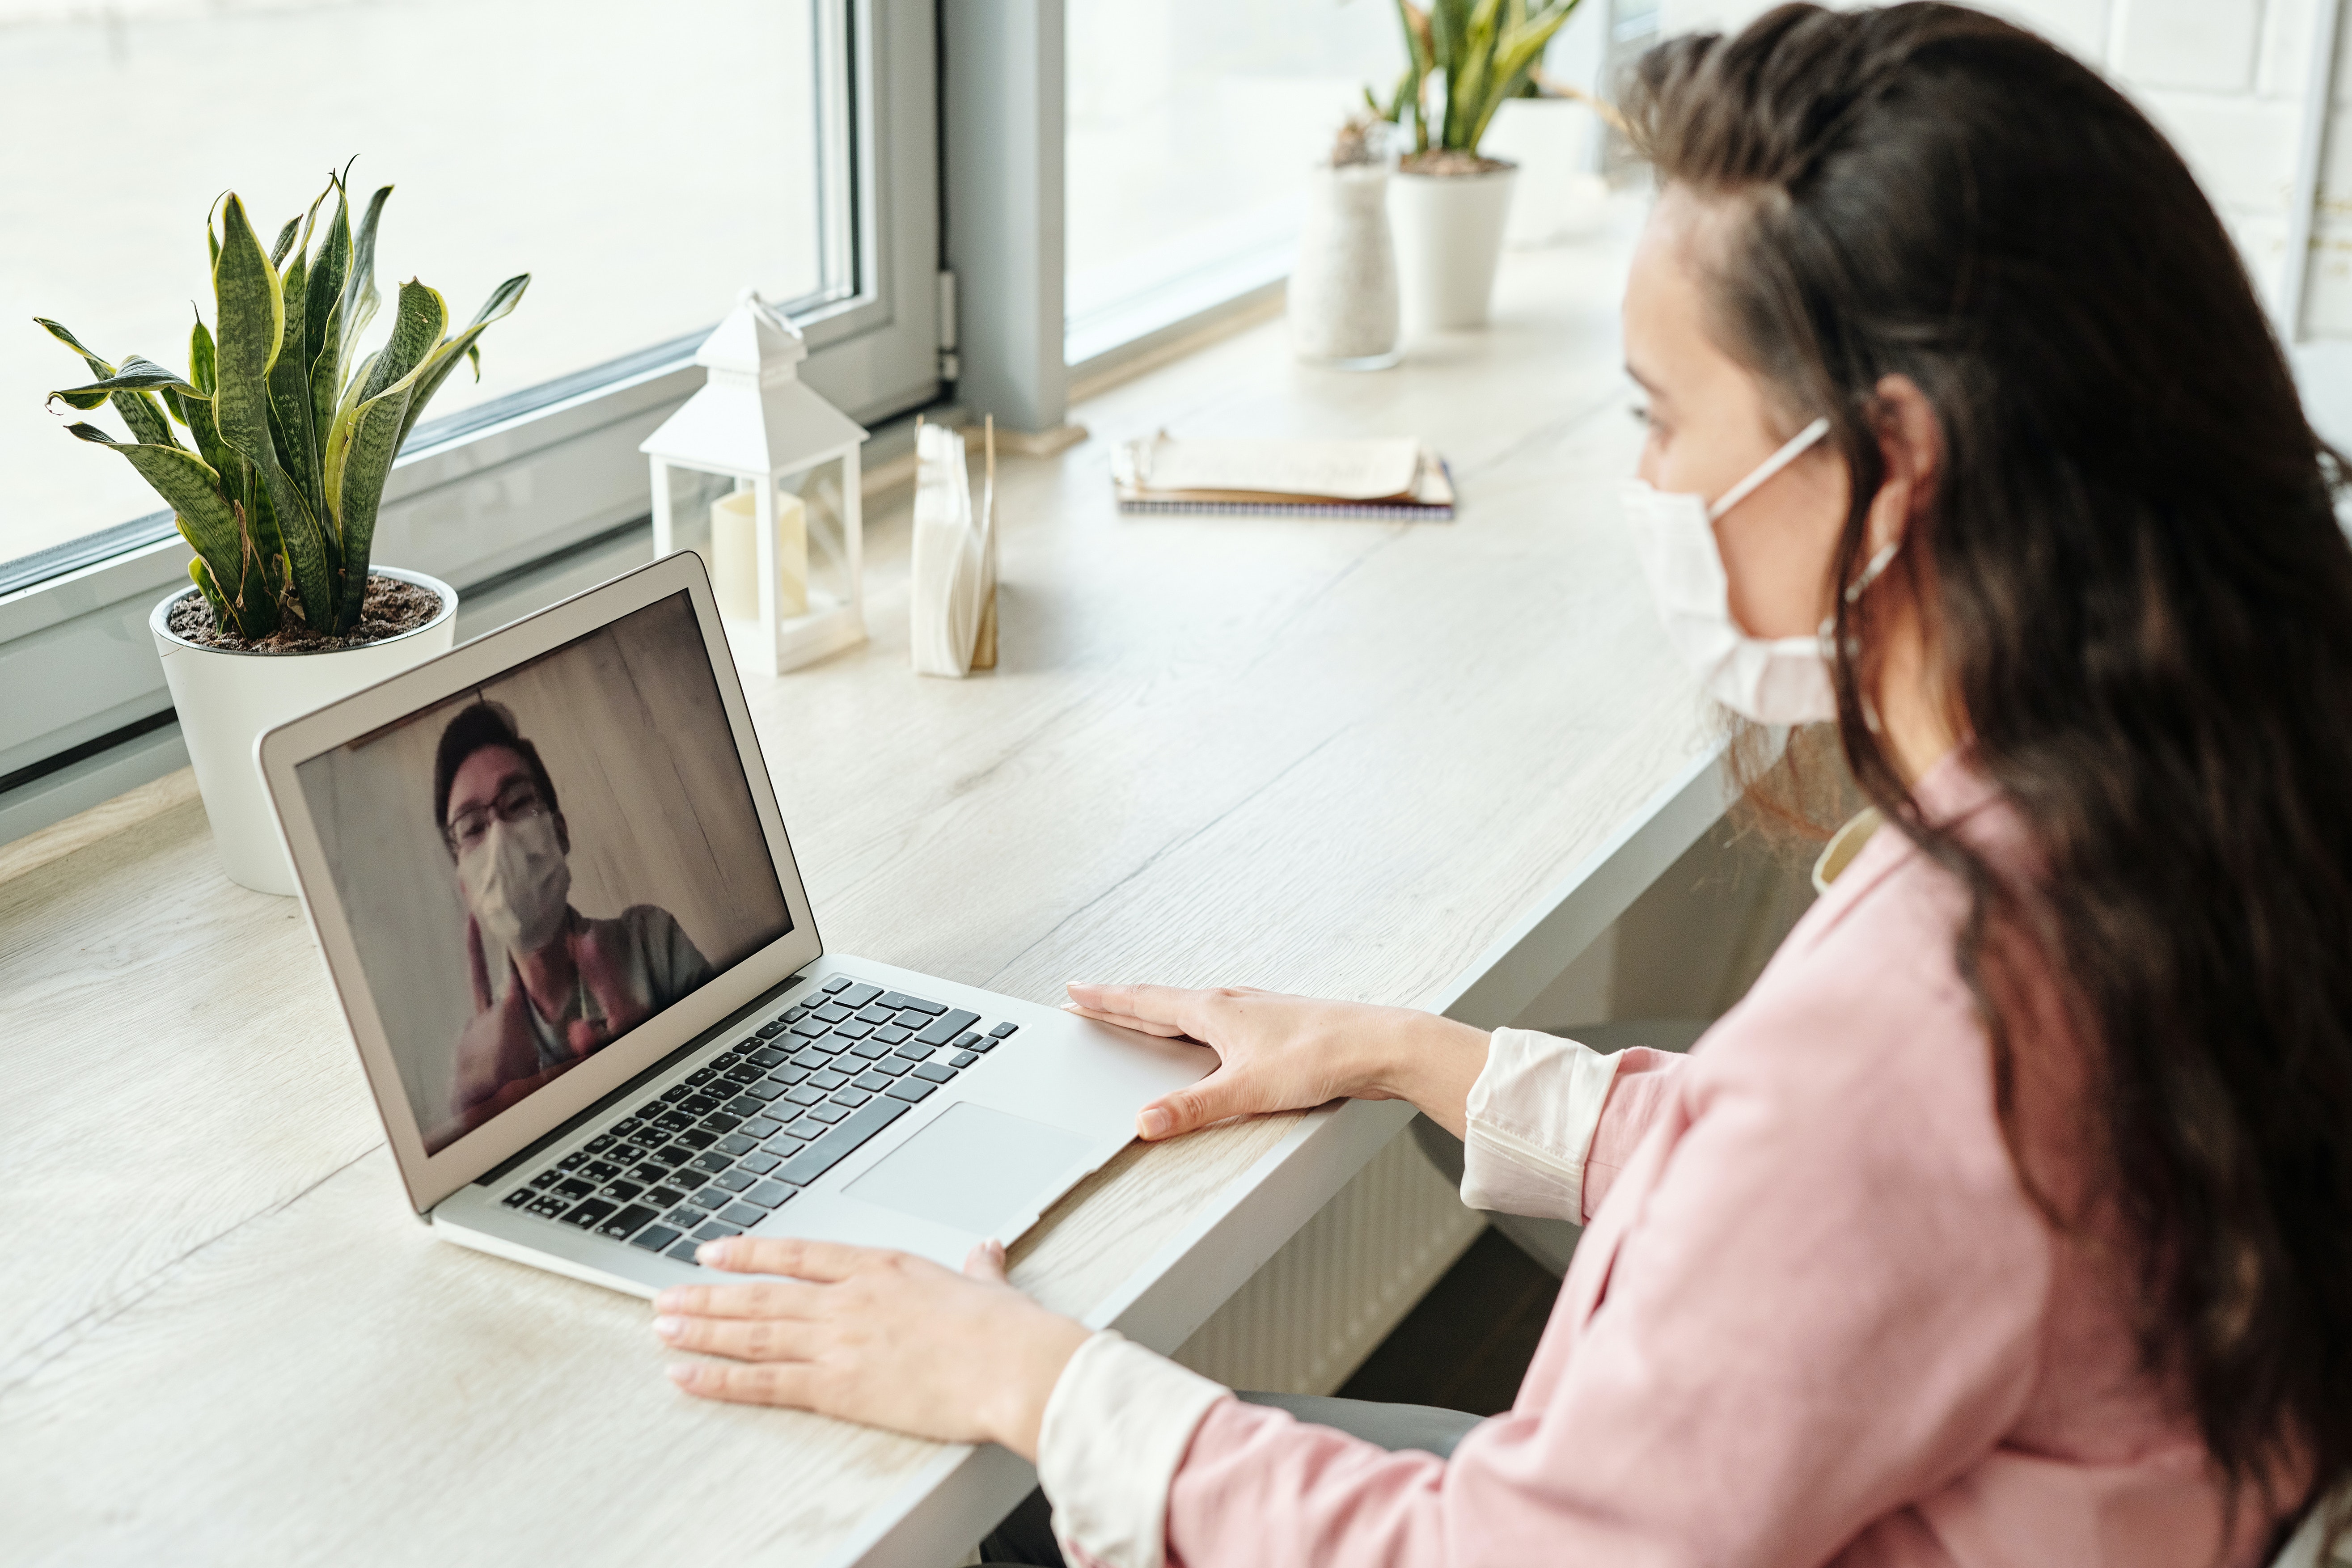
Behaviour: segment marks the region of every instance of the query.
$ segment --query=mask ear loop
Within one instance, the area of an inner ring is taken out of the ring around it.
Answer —
[[[1853,583],[1843,591],[1844,601],[1850,605],[1857,602],[1863,593],[1879,578],[1899,551],[1903,541],[1899,535],[1885,545],[1870,558]]]
[[[1849,605],[1855,604],[1864,591],[1879,578],[1899,551],[1904,539],[1899,535],[1874,553],[1855,580],[1843,591],[1843,601]],[[1834,666],[1836,655],[1833,617],[1824,616],[1817,632],[1824,660]],[[1864,726],[1874,734],[1880,732],[1879,721],[1874,706],[1865,694],[1861,703]]]
[[[1711,521],[1718,519],[1823,437],[1832,427],[1828,416],[1821,416],[1812,421],[1710,506],[1706,513]]]

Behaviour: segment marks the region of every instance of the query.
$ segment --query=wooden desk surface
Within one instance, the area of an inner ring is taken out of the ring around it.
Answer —
[[[826,945],[1048,1002],[1068,978],[1245,984],[1400,1004],[1441,1004],[1710,753],[1696,695],[1656,627],[1612,496],[1635,449],[1614,337],[1620,247],[1598,245],[1509,258],[1494,330],[1444,337],[1393,373],[1356,376],[1297,367],[1275,321],[1111,390],[1076,411],[1095,438],[1058,458],[1003,462],[1002,668],[962,683],[916,678],[907,668],[904,500],[872,521],[871,643],[806,672],[747,684]],[[940,1487],[964,1452],[798,1415],[709,1406],[673,1392],[643,1302],[438,1243],[407,1212],[341,1017],[297,905],[227,884],[184,774],[149,788],[152,815],[102,834],[85,822],[59,858],[1,850],[0,997],[0,1187],[10,1211],[0,1272],[0,1539],[11,1562],[835,1562],[928,1554],[942,1537],[878,1532]],[[1106,479],[1111,444],[1163,426],[1181,435],[1421,432],[1450,458],[1465,503],[1454,525],[1118,517]],[[1017,1253],[1014,1279],[1056,1309],[1097,1315],[1301,1126],[1284,1116],[1125,1154],[1049,1215]]]

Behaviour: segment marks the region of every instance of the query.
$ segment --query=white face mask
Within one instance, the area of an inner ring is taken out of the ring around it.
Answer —
[[[1727,577],[1712,523],[1822,438],[1832,426],[1823,416],[1812,422],[1711,505],[1697,494],[1661,492],[1638,479],[1624,482],[1622,501],[1663,623],[1676,651],[1700,678],[1709,695],[1752,721],[1770,724],[1794,724],[1832,720],[1838,714],[1830,670],[1829,620],[1812,636],[1758,639],[1740,629],[1729,612]],[[1891,561],[1900,541],[1880,550],[1845,595],[1851,602]]]
[[[462,853],[457,865],[461,889],[480,929],[515,953],[533,952],[547,945],[561,932],[568,905],[569,870],[551,812],[541,811],[516,821],[495,819],[482,839]]]

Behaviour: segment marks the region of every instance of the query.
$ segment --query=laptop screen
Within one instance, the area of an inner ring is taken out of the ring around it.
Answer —
[[[409,717],[299,763],[296,772],[427,1153],[438,1152],[791,930],[793,925],[689,597],[679,592]]]

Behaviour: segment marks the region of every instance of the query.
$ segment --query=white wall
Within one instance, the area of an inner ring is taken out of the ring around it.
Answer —
[[[2274,318],[2285,315],[2281,300],[2314,37],[2339,0],[1990,0],[1981,7],[2032,28],[2101,70],[2134,99],[2173,140],[2231,231]],[[2351,28],[2337,27],[2333,102],[2328,107],[2317,204],[2298,330],[2298,367],[2315,421],[2339,442],[2352,437],[2352,111]],[[1659,0],[1661,33],[1737,27],[1769,7],[1769,0]]]

